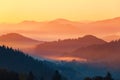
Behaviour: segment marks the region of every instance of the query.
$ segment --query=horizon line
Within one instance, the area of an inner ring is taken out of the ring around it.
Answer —
[[[72,22],[86,23],[90,23],[94,22],[103,21],[107,20],[120,18],[120,16],[116,17],[108,18],[103,19],[93,20],[83,20],[77,21],[79,20],[74,20],[63,18],[56,18],[48,20],[44,20],[38,21],[39,20],[34,20],[30,19],[32,20],[26,20],[28,19],[24,20],[17,22],[0,22],[0,24],[17,24],[25,22],[39,22],[37,23],[44,22],[49,22],[59,20],[63,20]],[[85,21],[86,21],[87,22],[85,22]]]

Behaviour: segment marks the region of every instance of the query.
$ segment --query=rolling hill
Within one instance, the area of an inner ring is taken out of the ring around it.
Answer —
[[[116,68],[120,67],[120,57],[119,59],[120,55],[120,40],[116,41],[114,41],[107,43],[98,45],[94,45],[86,47],[80,48],[70,53],[69,55],[76,57],[85,58],[89,61],[92,62],[98,62],[105,63],[107,67],[107,65],[114,67],[118,67]]]
[[[78,39],[68,39],[55,41],[51,42],[47,42],[39,45],[35,47],[34,52],[36,55],[47,57],[60,56],[64,56],[67,54],[64,54],[72,51],[73,51],[78,48],[85,47],[96,44],[102,44],[107,43],[105,41],[94,36],[90,35],[85,35],[87,36],[76,38]]]
[[[75,21],[72,21],[64,19],[57,19],[50,21],[39,22],[35,21],[24,21],[20,23],[16,24],[0,24],[0,32],[2,33],[9,32],[9,33],[11,32],[22,33],[26,35],[31,35],[31,37],[35,37],[36,39],[49,40],[55,40],[60,38],[61,39],[73,38],[77,37],[81,35],[90,34],[95,35],[100,37],[106,35],[106,36],[111,34],[112,35],[118,34],[120,29],[120,17],[118,17],[116,18],[109,19],[98,21],[96,21],[88,23],[83,23]],[[5,27],[7,30],[6,32],[4,29]],[[10,27],[8,30],[7,27]]]
[[[14,50],[14,49],[3,46],[0,46],[0,70],[7,69],[7,70],[16,72],[22,74],[24,73],[27,74],[30,72],[32,72],[36,78],[34,79],[37,80],[42,80],[40,79],[48,80],[52,80],[52,76],[53,77],[55,71],[58,70],[62,76],[64,78],[61,80],[83,80],[86,76],[90,76],[91,77],[97,75],[103,76],[107,71],[110,71],[112,74],[114,79],[119,80],[120,71],[118,69],[116,70],[117,69],[107,67],[102,64],[93,63],[95,64],[88,63],[84,63],[73,61],[74,62],[57,61],[41,60],[34,59],[34,58],[28,55],[26,55],[22,52],[18,50]],[[9,76],[8,74],[7,76]]]
[[[8,69],[8,70],[17,72],[22,73],[26,73],[33,72],[33,73],[36,77],[36,78],[40,79],[40,77],[47,75],[45,78],[47,78],[44,80],[48,80],[52,77],[53,73],[55,70],[47,65],[47,62],[41,61],[39,61],[35,59],[30,56],[26,55],[22,52],[17,50],[14,50],[14,49],[3,46],[0,46],[0,68],[4,69]]]
[[[38,41],[24,36],[16,33],[7,33],[9,34],[1,35],[0,38],[0,45],[4,45],[18,49],[18,48],[21,49],[33,47],[38,44],[43,43],[42,41]]]

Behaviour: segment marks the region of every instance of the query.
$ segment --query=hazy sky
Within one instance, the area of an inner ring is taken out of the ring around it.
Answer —
[[[58,18],[63,18],[71,20],[79,21],[88,20],[100,20],[110,18],[116,17],[120,16],[120,0],[0,0],[0,23],[4,23],[2,22],[9,23],[20,22],[24,20],[30,20],[41,21],[52,20]]]

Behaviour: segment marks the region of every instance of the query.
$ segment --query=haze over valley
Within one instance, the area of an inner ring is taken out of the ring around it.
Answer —
[[[120,0],[0,0],[0,80],[120,80]]]
[[[109,19],[98,21],[96,21],[88,23],[83,23],[75,21],[72,21],[64,19],[58,19],[51,21],[38,22],[36,21],[22,21],[24,22],[13,24],[15,23],[9,24],[0,24],[0,33],[2,34],[6,34],[6,32],[9,33],[17,33],[25,35],[28,37],[34,38],[34,39],[42,41],[54,41],[60,39],[64,39],[75,38],[87,35],[92,35],[102,38],[107,41],[110,41],[114,39],[115,41],[115,39],[119,39],[120,34],[119,29],[120,31],[119,25],[120,27],[120,17],[116,17],[116,18]]]

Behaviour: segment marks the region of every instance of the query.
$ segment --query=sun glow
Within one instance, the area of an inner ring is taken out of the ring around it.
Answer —
[[[71,20],[79,21],[84,20],[95,20],[106,19],[114,17],[120,16],[120,0],[0,0],[0,22],[11,23],[20,22],[24,20],[30,20],[41,21],[52,20],[56,18],[63,18]]]

